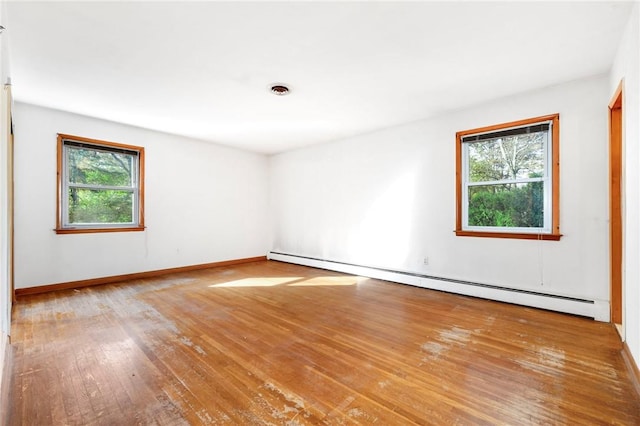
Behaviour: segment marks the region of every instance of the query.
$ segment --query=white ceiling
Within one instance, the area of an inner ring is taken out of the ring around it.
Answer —
[[[608,71],[633,4],[629,2],[319,2],[39,2],[9,1],[4,25],[9,39],[12,82],[16,100],[209,141],[263,153],[274,153],[429,117],[434,114],[521,92]],[[273,82],[286,82],[292,92],[280,98],[268,92]]]

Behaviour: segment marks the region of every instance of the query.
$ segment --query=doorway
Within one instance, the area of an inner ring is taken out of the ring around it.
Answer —
[[[623,82],[621,81],[609,105],[609,154],[610,166],[609,171],[610,201],[610,275],[611,297],[611,320],[616,326],[621,337],[623,338],[622,330],[623,318],[622,310],[623,304],[622,277],[622,249],[623,245],[622,220],[622,184],[623,112]]]

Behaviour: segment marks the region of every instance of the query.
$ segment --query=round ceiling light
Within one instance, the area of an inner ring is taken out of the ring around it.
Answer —
[[[289,92],[289,88],[286,86],[282,84],[275,84],[271,86],[271,92],[276,95],[281,96],[287,95]]]

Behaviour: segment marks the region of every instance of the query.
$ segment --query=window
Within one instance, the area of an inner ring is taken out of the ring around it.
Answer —
[[[456,235],[463,236],[557,240],[561,237],[559,230],[559,115],[556,114],[459,132],[456,134],[457,142],[457,212]]]
[[[144,230],[143,208],[144,204],[144,148],[62,134],[58,134],[58,174],[57,233],[80,233],[97,232],[140,231]]]

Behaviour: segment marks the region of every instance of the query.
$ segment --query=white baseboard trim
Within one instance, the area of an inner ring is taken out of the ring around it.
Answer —
[[[590,300],[503,287],[492,285],[421,274],[417,273],[379,268],[277,252],[269,252],[268,259],[296,264],[393,282],[464,295],[554,311],[583,316],[592,318],[598,321],[609,322],[610,318],[609,301]]]

